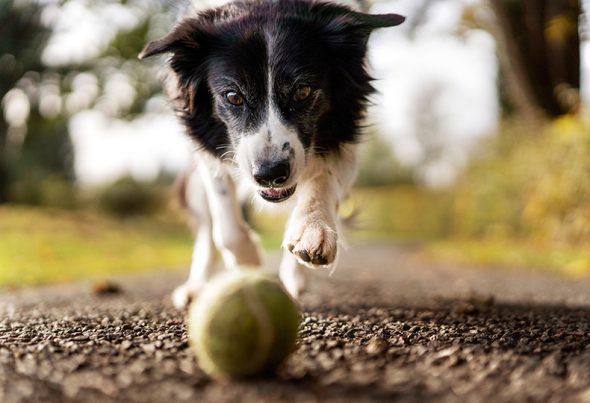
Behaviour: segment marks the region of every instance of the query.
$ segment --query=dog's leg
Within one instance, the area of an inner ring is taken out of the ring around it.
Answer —
[[[261,257],[258,237],[249,227],[243,218],[237,197],[235,185],[227,168],[215,161],[207,160],[199,164],[199,171],[206,190],[209,209],[211,213],[213,228],[213,239],[222,256],[226,268],[233,269],[242,266],[261,266]]]
[[[172,301],[175,307],[179,309],[184,308],[199,291],[206,281],[215,263],[216,254],[212,234],[212,222],[208,204],[203,183],[196,169],[192,169],[187,175],[186,180],[186,186],[183,192],[184,199],[187,207],[194,220],[196,228],[196,239],[192,257],[192,261],[189,276],[186,282],[175,289],[172,295]]]
[[[288,251],[284,251],[280,265],[279,274],[280,279],[283,284],[292,297],[297,299],[300,293],[305,289],[306,283],[306,274],[298,262],[296,257]]]
[[[297,257],[298,261],[310,267],[327,266],[335,261],[337,250],[336,215],[338,201],[331,192],[333,186],[327,173],[322,173],[300,190],[301,195],[295,208],[290,217],[287,227],[284,246],[290,252]]]
[[[330,266],[335,263],[338,247],[337,222],[338,218],[337,211],[340,203],[347,195],[356,175],[356,148],[353,144],[344,148],[339,156],[314,161],[310,168],[310,173],[307,179],[298,185],[298,197],[296,205],[289,219],[283,246],[294,255],[303,264],[309,267]]]

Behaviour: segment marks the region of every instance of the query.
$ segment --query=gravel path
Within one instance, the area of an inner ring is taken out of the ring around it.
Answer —
[[[211,380],[202,373],[188,349],[183,314],[174,310],[168,299],[169,291],[182,280],[184,273],[122,278],[119,282],[123,291],[110,296],[93,293],[89,284],[62,285],[0,294],[0,402],[174,402],[295,401],[299,402],[428,401],[590,401],[590,279],[570,280],[555,276],[503,270],[462,269],[423,262],[411,250],[387,245],[355,246],[342,257],[340,269],[330,279],[323,273],[313,273],[311,290],[301,299],[305,314],[298,349],[276,377],[231,383]]]

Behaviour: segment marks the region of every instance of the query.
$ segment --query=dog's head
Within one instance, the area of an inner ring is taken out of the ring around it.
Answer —
[[[182,20],[170,34],[147,45],[139,58],[171,52],[170,64],[178,83],[181,116],[191,136],[206,150],[221,158],[231,157],[266,201],[279,202],[292,196],[309,156],[337,153],[341,145],[356,141],[367,97],[373,91],[364,62],[368,37],[374,29],[398,25],[405,19],[395,14],[373,15],[355,12],[343,6],[297,0],[280,0],[263,2],[237,2]]]

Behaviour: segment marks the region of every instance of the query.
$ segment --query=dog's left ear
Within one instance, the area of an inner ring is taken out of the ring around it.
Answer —
[[[401,24],[405,21],[405,17],[397,14],[368,14],[357,12],[352,11],[348,14],[353,20],[353,25],[357,25],[370,31],[376,29],[396,26]]]
[[[405,21],[405,17],[397,14],[369,14],[355,11],[343,6],[325,3],[319,3],[312,8],[312,14],[318,16],[320,24],[326,28],[325,32],[330,36],[355,33],[367,41],[371,33],[376,29],[397,26]]]

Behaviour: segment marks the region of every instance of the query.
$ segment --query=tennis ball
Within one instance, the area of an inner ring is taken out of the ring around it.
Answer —
[[[271,372],[288,357],[294,348],[301,317],[297,305],[279,282],[269,275],[256,271],[242,270],[222,274],[213,279],[202,291],[200,295],[190,307],[188,323],[189,341],[202,369],[210,375],[225,378],[234,378],[247,377]]]

